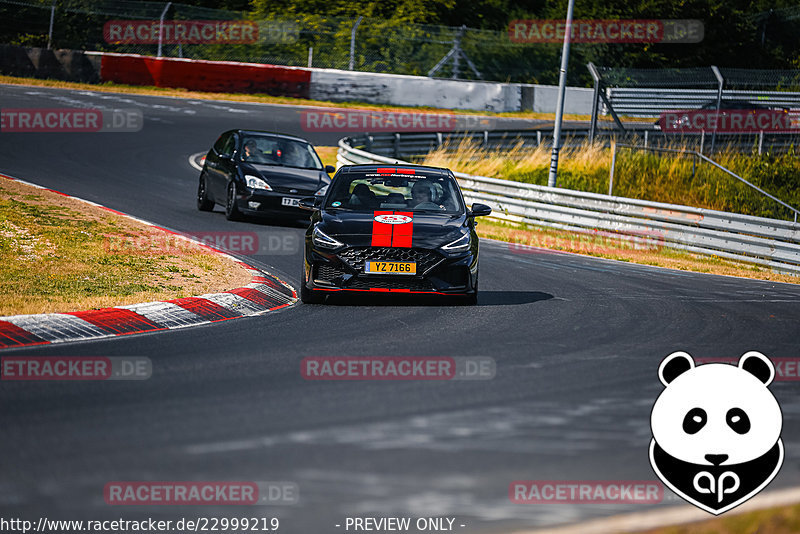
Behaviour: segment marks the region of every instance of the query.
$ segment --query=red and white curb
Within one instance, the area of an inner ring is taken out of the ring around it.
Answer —
[[[139,333],[176,329],[243,317],[262,314],[292,305],[297,301],[297,295],[292,286],[270,273],[247,264],[225,253],[191,238],[93,202],[75,197],[0,173],[0,178],[12,180],[78,200],[172,234],[230,259],[251,271],[252,278],[247,286],[223,292],[156,302],[152,302],[76,312],[24,315],[0,317],[0,349],[4,348],[87,340]]]

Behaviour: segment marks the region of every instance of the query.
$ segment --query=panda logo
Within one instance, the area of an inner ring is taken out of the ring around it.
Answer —
[[[714,515],[722,514],[753,497],[771,482],[783,465],[784,451],[781,439],[782,415],[779,404],[767,387],[775,377],[775,369],[771,361],[760,352],[750,351],[741,356],[737,365],[714,363],[696,366],[692,357],[684,352],[675,352],[664,359],[659,367],[658,375],[665,388],[655,402],[651,414],[652,439],[649,451],[651,466],[664,484],[685,500]]]

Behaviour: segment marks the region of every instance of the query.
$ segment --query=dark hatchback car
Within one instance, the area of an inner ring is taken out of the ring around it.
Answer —
[[[314,211],[306,235],[300,300],[307,303],[321,303],[326,295],[344,292],[375,292],[457,296],[462,303],[476,304],[478,291],[478,263],[479,243],[475,228],[475,217],[491,214],[491,207],[479,203],[467,208],[455,177],[449,169],[410,165],[396,166],[357,165],[341,167],[334,176],[326,196],[302,199],[301,206]]]
[[[222,205],[229,220],[237,220],[243,215],[303,217],[309,214],[298,207],[299,199],[313,195],[324,196],[330,181],[329,173],[335,170],[332,166],[324,166],[312,145],[302,138],[267,132],[247,130],[232,130],[222,133],[208,153],[200,175],[197,196],[197,208],[202,211],[212,211],[216,203]]]

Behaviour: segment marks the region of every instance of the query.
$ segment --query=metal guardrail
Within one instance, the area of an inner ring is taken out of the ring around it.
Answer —
[[[702,106],[711,102],[716,102],[718,95],[718,90],[700,89],[675,89],[609,87],[605,89],[607,99],[618,114],[634,116],[657,117],[664,111],[698,109]],[[723,110],[725,101],[743,101],[758,105],[764,105],[776,108],[786,108],[792,110],[800,109],[800,92],[765,91],[722,90]],[[605,102],[601,109],[604,115],[610,112]]]
[[[480,202],[493,207],[493,218],[585,233],[600,230],[677,249],[761,265],[800,276],[800,223],[737,214],[712,210],[555,188],[455,172],[468,203]],[[404,164],[408,161],[375,153],[366,148],[363,137],[340,139],[337,160],[340,165],[372,163]]]
[[[529,147],[543,146],[551,149],[553,136],[552,128],[532,130],[500,130],[441,132],[378,133],[361,135],[352,137],[357,146],[363,146],[366,151],[383,156],[397,158],[414,157],[442,147],[455,149],[461,141],[467,139],[485,148],[498,149],[512,148],[520,142]],[[707,151],[712,135],[706,132],[677,134],[660,132],[653,124],[639,123],[636,129],[630,128],[624,131],[614,130],[598,130],[595,134],[595,141],[609,147],[612,140],[620,143],[641,144],[645,146],[666,147],[678,145],[689,150],[693,149],[702,153]],[[782,153],[800,147],[800,133],[773,133],[761,132],[746,134],[716,134],[716,146],[729,148],[746,153],[761,153],[765,152]],[[590,134],[588,129],[564,129],[563,133],[565,137],[562,146],[576,145],[588,141]]]

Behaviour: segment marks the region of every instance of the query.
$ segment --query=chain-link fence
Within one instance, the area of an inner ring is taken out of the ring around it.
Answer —
[[[402,24],[386,20],[341,18],[294,14],[269,20],[255,20],[247,13],[204,8],[177,3],[112,0],[0,0],[0,43],[33,46],[158,55],[159,43],[141,38],[135,29],[142,24],[159,27],[162,34],[161,52],[163,56],[345,69],[401,74],[430,75],[438,77],[543,83],[555,76],[560,45],[550,44],[533,47],[511,42],[506,32],[442,26]],[[202,42],[188,38],[182,40],[169,32],[178,21],[247,21],[257,29],[253,40],[206,40]],[[116,32],[109,33],[109,24],[117,22]],[[163,15],[164,26],[158,26]]]
[[[683,89],[700,88],[717,89],[720,81],[710,67],[655,69],[604,67],[596,66],[603,87],[656,88],[670,88]],[[733,68],[721,67],[718,69],[725,89],[788,91],[800,91],[800,70],[774,70]]]

